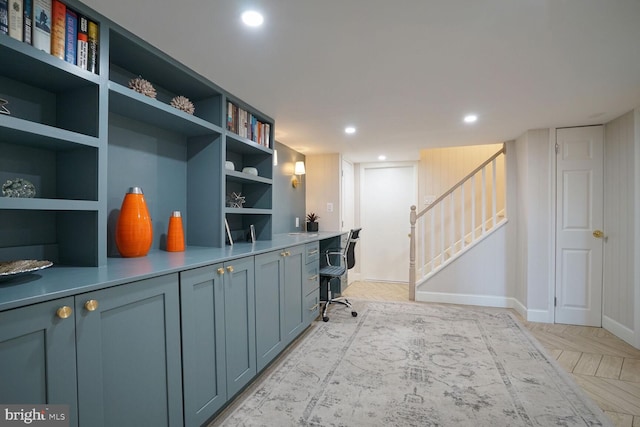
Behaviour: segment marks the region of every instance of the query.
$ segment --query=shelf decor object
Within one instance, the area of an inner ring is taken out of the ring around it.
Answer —
[[[242,171],[244,173],[256,176],[258,176],[258,172],[257,168],[253,167],[244,167]]]
[[[192,115],[194,114],[195,110],[194,104],[186,97],[181,95],[175,97],[170,101],[170,105],[173,107]]]
[[[156,90],[150,82],[146,80],[141,77],[137,77],[129,80],[129,88],[144,95],[155,99],[157,95]]]
[[[120,254],[124,257],[138,257],[145,256],[148,252],[151,246],[153,238],[152,224],[142,189],[139,187],[131,187],[125,196],[122,205],[119,218],[117,219],[115,241]]]
[[[35,187],[32,183],[27,180],[20,178],[16,178],[12,180],[7,180],[2,186],[2,194],[4,197],[23,198],[31,198],[35,197],[36,193]]]
[[[245,196],[242,196],[241,193],[232,192],[229,196],[229,207],[234,208],[243,208],[243,206],[245,202]]]
[[[180,252],[185,250],[184,235],[182,220],[180,211],[173,211],[169,219],[169,223],[168,228],[166,250],[169,252]]]
[[[6,105],[8,105],[8,101],[0,98],[0,114],[5,114],[10,115],[10,111],[7,109]]]
[[[18,260],[14,261],[0,262],[0,281],[6,280],[47,268],[53,265],[52,261],[44,260]]]

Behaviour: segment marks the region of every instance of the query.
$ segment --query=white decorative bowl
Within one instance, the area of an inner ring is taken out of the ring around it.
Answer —
[[[242,171],[244,173],[253,175],[258,176],[258,172],[256,168],[254,167],[244,167]]]
[[[234,163],[230,161],[225,161],[225,169],[229,170],[234,171],[235,169]]]

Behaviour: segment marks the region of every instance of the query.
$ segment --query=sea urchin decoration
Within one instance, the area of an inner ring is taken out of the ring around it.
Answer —
[[[195,110],[193,103],[186,97],[180,95],[173,98],[170,103],[171,106],[178,109],[183,111],[189,114],[193,114]]]
[[[129,87],[135,91],[152,98],[156,99],[156,91],[152,84],[148,81],[140,77],[133,78],[129,82]]]

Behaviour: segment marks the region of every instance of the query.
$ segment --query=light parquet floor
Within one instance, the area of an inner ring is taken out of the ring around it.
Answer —
[[[603,410],[612,420],[617,427],[640,427],[640,350],[634,348],[604,329],[570,325],[537,323],[527,322],[518,316],[522,322],[566,371],[570,372],[576,382]],[[404,284],[362,281],[353,283],[344,290],[343,296],[361,299],[384,301],[408,301],[408,285]]]

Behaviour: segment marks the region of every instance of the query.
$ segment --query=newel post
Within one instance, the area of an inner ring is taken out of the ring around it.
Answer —
[[[412,204],[410,215],[410,249],[409,272],[409,301],[415,301],[416,281],[415,256],[415,226],[417,217],[416,210],[416,206]]]

